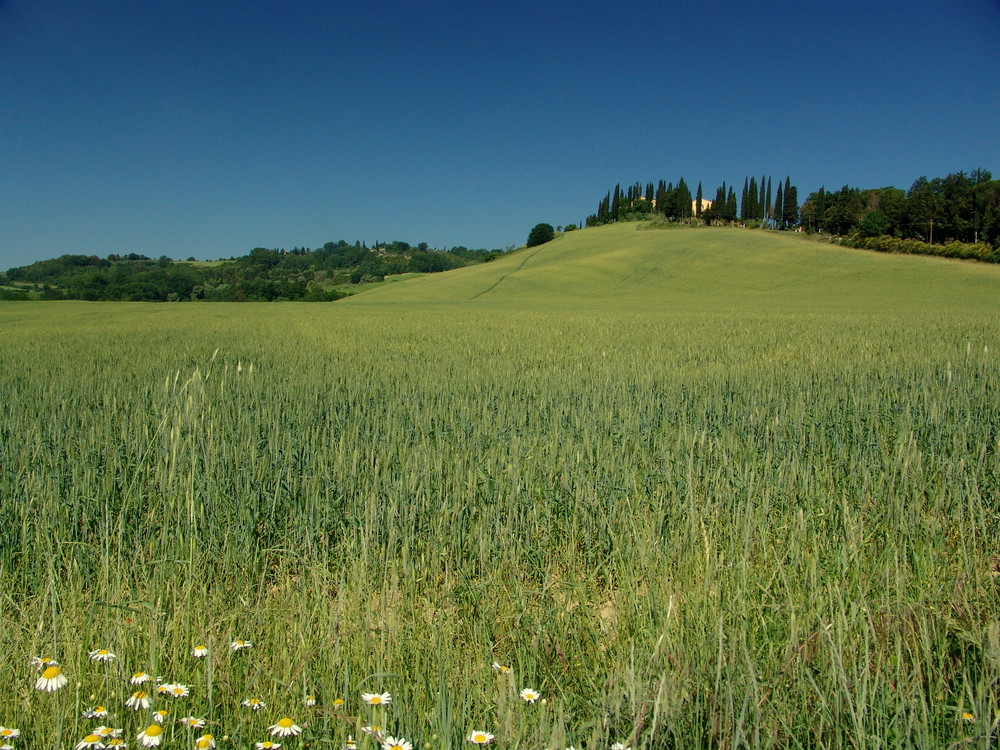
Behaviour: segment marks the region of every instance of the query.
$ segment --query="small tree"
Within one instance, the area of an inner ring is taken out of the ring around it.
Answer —
[[[555,231],[551,224],[545,223],[540,223],[535,226],[529,234],[526,247],[531,247],[543,244],[551,241],[554,237]]]

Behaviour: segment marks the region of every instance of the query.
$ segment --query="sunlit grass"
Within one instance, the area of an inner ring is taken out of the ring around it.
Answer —
[[[221,749],[271,741],[290,746],[375,747],[376,736],[456,749],[490,733],[494,747],[894,747],[988,747],[996,733],[1000,643],[998,584],[998,322],[977,300],[938,293],[932,310],[881,301],[874,312],[834,287],[809,310],[734,301],[703,281],[706,303],[640,306],[603,297],[606,280],[588,289],[602,300],[592,313],[563,298],[454,303],[377,302],[373,292],[335,305],[0,303],[0,583],[0,660],[5,666],[0,725],[20,730],[13,747],[75,747],[97,724],[82,711],[103,704],[129,744],[166,708],[162,747],[192,747],[208,731]],[[69,684],[49,694],[35,688],[40,656],[58,660]],[[154,682],[129,684],[138,671],[189,690],[186,697],[157,695]],[[282,718],[303,729],[295,736],[270,735]],[[136,690],[153,695],[148,709],[125,706]],[[184,716],[207,722],[197,730],[177,724]],[[103,648],[116,656],[105,662],[89,657]]]

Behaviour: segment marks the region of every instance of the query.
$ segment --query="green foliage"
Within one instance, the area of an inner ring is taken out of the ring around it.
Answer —
[[[549,223],[540,223],[534,226],[529,234],[526,245],[528,247],[532,247],[549,242],[554,238],[555,232],[554,228]]]
[[[7,277],[11,283],[19,286],[6,295],[8,299],[26,299],[28,285],[46,285],[37,295],[43,299],[72,299],[128,301],[270,301],[285,300],[328,301],[344,297],[344,292],[333,289],[333,276],[342,275],[355,284],[410,272],[431,273],[449,270],[485,260],[490,251],[457,247],[449,251],[430,250],[425,242],[414,248],[405,242],[396,241],[370,249],[360,243],[349,244],[343,240],[312,251],[305,248],[295,248],[291,251],[257,247],[246,255],[231,261],[212,264],[181,262],[176,263],[165,257],[155,260],[138,255],[110,255],[106,260],[95,256],[68,255],[9,270]]]

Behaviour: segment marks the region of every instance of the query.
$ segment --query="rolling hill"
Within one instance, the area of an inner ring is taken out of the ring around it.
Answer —
[[[924,257],[881,254],[818,242],[797,235],[729,228],[698,228],[622,223],[563,234],[547,244],[517,252],[497,261],[371,290],[339,304],[364,305],[403,303],[465,304],[480,307],[518,307],[595,309],[714,310],[850,311],[954,309],[992,311],[1000,295],[1000,266]]]

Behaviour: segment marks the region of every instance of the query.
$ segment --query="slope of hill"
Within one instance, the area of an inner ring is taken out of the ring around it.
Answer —
[[[575,307],[579,309],[622,308],[716,310],[902,310],[940,307],[990,311],[1000,297],[1000,267],[934,258],[880,254],[817,242],[795,235],[727,228],[654,227],[646,224],[624,223],[568,233],[547,244],[514,253],[493,263],[461,269],[433,277],[425,277],[359,295],[345,304],[360,305],[406,302],[473,304],[477,306]]]

